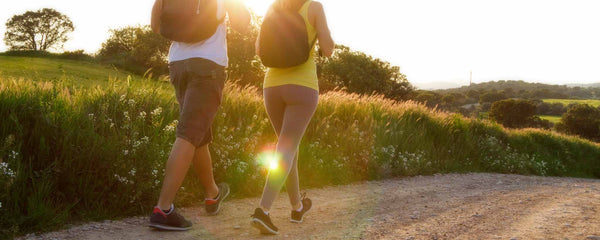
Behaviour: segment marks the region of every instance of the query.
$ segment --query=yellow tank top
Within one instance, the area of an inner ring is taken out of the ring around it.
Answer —
[[[292,84],[293,85],[298,85],[308,87],[319,91],[316,64],[314,59],[315,55],[315,51],[311,50],[309,59],[303,64],[289,68],[268,68],[264,80],[263,88],[273,87]],[[310,23],[308,19],[308,10],[312,0],[307,0],[299,11],[300,15],[304,18],[308,33],[308,38],[309,44],[314,42],[317,36],[316,30]]]

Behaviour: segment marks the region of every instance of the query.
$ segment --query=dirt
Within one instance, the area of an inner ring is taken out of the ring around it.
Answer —
[[[146,226],[149,217],[138,217],[115,221],[98,222],[72,227],[62,231],[22,237],[21,239],[90,239],[94,240],[109,239],[520,239],[600,239],[600,180],[536,177],[495,174],[447,174],[361,183],[306,190],[315,205],[301,224],[289,223],[289,204],[286,193],[280,195],[271,212],[274,224],[280,228],[280,236],[263,236],[250,226],[250,215],[258,202],[257,198],[239,199],[226,202],[219,216],[207,216],[201,205],[193,208],[180,209],[181,213],[194,223],[193,229],[186,232],[164,232],[152,230]]]

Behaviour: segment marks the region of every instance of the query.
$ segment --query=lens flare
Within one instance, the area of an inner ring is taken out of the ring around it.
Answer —
[[[262,149],[260,155],[259,153],[257,161],[259,165],[269,170],[277,170],[279,167],[279,162],[281,158],[279,154],[275,151],[275,146],[267,146]]]
[[[269,169],[271,170],[275,170],[279,167],[278,160],[279,159],[274,158],[272,159],[270,159],[269,162]]]

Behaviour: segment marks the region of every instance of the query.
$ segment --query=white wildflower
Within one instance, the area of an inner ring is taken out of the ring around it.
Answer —
[[[128,103],[131,107],[135,106],[136,103],[134,99],[130,99],[129,98]]]
[[[141,119],[145,119],[146,115],[147,115],[145,111],[141,111],[139,114],[139,118]]]
[[[162,107],[159,107],[157,108],[153,111],[151,113],[152,116],[157,116],[161,114],[163,110]]]
[[[123,153],[124,156],[127,156],[129,154],[129,150],[124,150]]]
[[[135,176],[136,172],[137,172],[135,168],[134,168],[130,170],[129,175],[131,176]]]
[[[90,120],[94,120],[94,115],[95,114],[91,113],[89,115],[88,113],[88,117]]]

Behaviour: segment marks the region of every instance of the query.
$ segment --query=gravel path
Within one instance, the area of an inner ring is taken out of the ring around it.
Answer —
[[[212,217],[206,215],[201,206],[181,210],[182,214],[195,222],[192,231],[176,233],[155,231],[145,227],[148,217],[140,217],[82,225],[61,231],[38,235],[29,235],[20,239],[88,239],[97,240],[108,239],[204,239],[520,239],[600,239],[600,180],[536,177],[495,174],[447,174],[370,182],[308,190],[308,196],[313,200],[314,208],[307,216],[302,224],[289,223],[289,205],[286,194],[281,194],[272,211],[273,221],[280,229],[280,236],[262,236],[249,225],[250,216],[259,199],[253,198],[228,201],[220,215]]]

